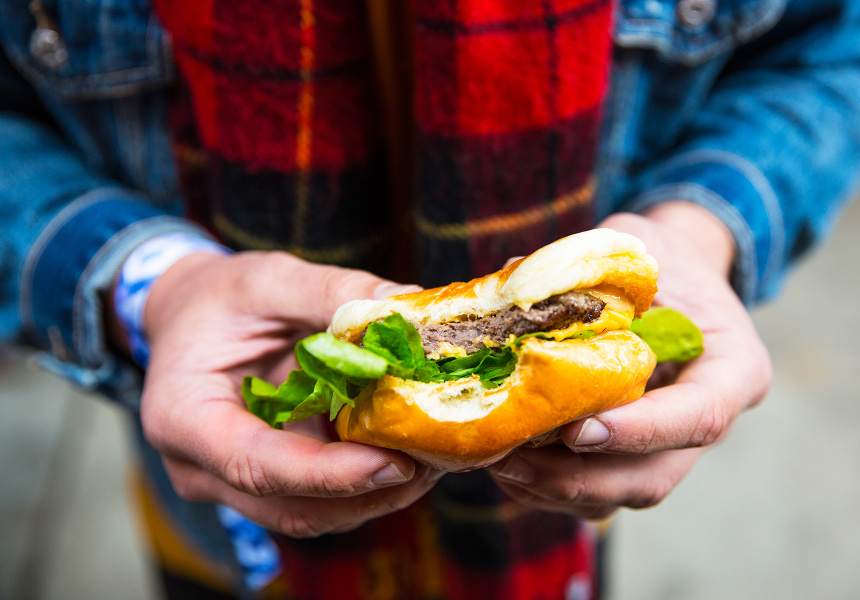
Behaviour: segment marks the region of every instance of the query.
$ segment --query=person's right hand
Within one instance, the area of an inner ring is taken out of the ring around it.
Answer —
[[[186,499],[226,504],[267,528],[298,538],[349,530],[366,521],[408,506],[430,489],[442,473],[420,466],[400,452],[336,440],[322,415],[279,431],[247,412],[239,393],[241,378],[249,373],[279,384],[296,365],[292,352],[296,341],[327,326],[336,308],[347,300],[385,296],[409,290],[365,272],[310,264],[287,254],[244,252],[227,258],[200,253],[180,259],[155,282],[145,309],[145,327],[151,348],[141,407],[144,435],[162,455],[166,469],[177,494]]]

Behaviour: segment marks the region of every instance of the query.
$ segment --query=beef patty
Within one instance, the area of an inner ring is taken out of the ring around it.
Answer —
[[[513,307],[481,318],[437,324],[431,324],[419,328],[425,353],[433,353],[439,350],[440,342],[447,342],[455,346],[463,348],[469,354],[480,350],[487,339],[496,344],[503,345],[510,335],[519,336],[535,332],[548,331],[567,328],[574,322],[590,323],[597,319],[605,306],[604,302],[586,293],[572,291],[546,299],[533,305],[529,310]]]

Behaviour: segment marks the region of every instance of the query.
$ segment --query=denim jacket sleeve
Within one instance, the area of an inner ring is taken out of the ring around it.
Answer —
[[[135,159],[111,162],[110,141],[82,140],[64,126],[62,115],[77,110],[76,121],[92,111],[93,118],[116,119],[118,105],[132,94],[140,94],[140,68],[134,74],[138,79],[123,82],[129,89],[116,88],[120,76],[106,77],[102,82],[89,80],[86,86],[65,89],[64,112],[50,110],[56,97],[47,92],[72,81],[83,83],[74,71],[78,57],[71,47],[67,77],[62,81],[47,81],[47,77],[62,76],[35,63],[27,63],[26,39],[17,35],[13,25],[27,20],[7,13],[15,9],[16,2],[7,2],[0,9],[6,19],[0,30],[4,51],[0,53],[0,295],[0,340],[31,345],[41,349],[36,359],[43,366],[80,385],[136,407],[139,401],[140,372],[108,349],[102,322],[101,296],[108,288],[124,256],[141,241],[171,230],[200,230],[177,217],[179,206],[175,200],[160,196],[157,188],[135,185]],[[100,122],[92,129],[112,132],[115,138],[125,134]],[[141,179],[158,180],[150,174],[141,174]]]
[[[762,11],[758,21],[770,20],[776,24],[759,37],[726,52],[715,45],[713,49],[720,71],[671,149],[643,168],[632,188],[628,208],[638,212],[665,200],[682,199],[702,204],[720,217],[733,231],[738,252],[733,283],[747,305],[773,295],[779,289],[787,267],[830,229],[841,205],[851,197],[860,175],[860,1],[796,0],[787,4],[777,21]],[[754,32],[744,31],[742,22],[732,35],[751,37]],[[778,2],[758,2],[759,6],[779,6]],[[695,54],[687,53],[682,56],[696,60]]]

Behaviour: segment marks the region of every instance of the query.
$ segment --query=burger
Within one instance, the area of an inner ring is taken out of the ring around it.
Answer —
[[[295,347],[299,366],[280,387],[250,376],[243,381],[243,394],[250,410],[275,426],[327,411],[341,439],[400,450],[423,463],[449,471],[464,471],[493,464],[521,445],[546,443],[559,426],[639,399],[658,360],[687,360],[701,353],[701,333],[679,313],[647,313],[656,292],[658,267],[639,238],[609,229],[597,229],[560,239],[496,272],[474,280],[379,300],[359,300],[347,303],[337,310],[327,332],[308,337]],[[658,352],[645,340],[653,338]]]

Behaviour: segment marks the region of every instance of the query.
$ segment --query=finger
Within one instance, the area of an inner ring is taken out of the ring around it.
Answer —
[[[657,365],[651,376],[648,380],[646,386],[646,391],[670,385],[676,382],[679,375],[683,368],[683,364],[671,362],[666,362]]]
[[[251,520],[269,529],[294,537],[315,537],[323,534],[343,532],[359,526],[367,521],[407,507],[430,490],[443,473],[420,465],[412,481],[402,486],[378,490],[351,498],[266,497],[262,498],[253,497],[236,490],[206,471],[188,462],[167,458],[164,462],[169,477],[178,495],[186,500],[211,502],[230,506]]]
[[[241,494],[234,490],[228,490],[223,500],[250,519],[285,535],[301,538],[314,537],[327,533],[339,533],[351,530],[370,520],[404,509],[419,499],[431,489],[441,474],[421,466],[413,480],[403,486],[378,490],[351,498],[320,499],[303,497],[283,498],[266,498],[260,499]]]
[[[209,389],[195,389],[195,393],[208,400],[195,403],[195,411],[183,410],[185,404],[179,403],[168,408],[160,407],[147,396],[158,393],[148,389],[143,401],[141,414],[146,436],[150,443],[163,454],[201,466],[239,491],[256,496],[291,495],[322,497],[352,496],[384,487],[406,483],[415,475],[415,465],[412,459],[400,452],[347,442],[326,443],[313,437],[271,428],[268,424],[247,412],[233,396],[232,384],[224,376],[220,390],[211,377],[207,382]],[[183,398],[182,393],[163,391],[165,398]]]
[[[503,268],[506,268],[521,260],[525,258],[524,256],[515,256],[510,258],[504,263]]]
[[[669,449],[708,446],[725,436],[735,418],[743,411],[757,404],[767,394],[772,367],[766,351],[756,338],[742,345],[734,343],[725,351],[721,351],[719,340],[710,340],[715,348],[688,365],[682,371],[675,384],[651,390],[634,402],[606,412],[588,420],[572,423],[562,428],[562,439],[567,446],[578,452],[598,451],[631,454],[644,454]]]
[[[639,457],[602,454],[578,455],[561,446],[536,449],[523,449],[505,461],[489,469],[495,480],[507,490],[516,489],[514,498],[527,494],[526,501],[537,508],[598,518],[620,507],[642,508],[654,506],[665,498],[691,468],[701,453],[701,449],[671,451]]]
[[[288,309],[290,318],[300,318],[311,329],[321,330],[327,327],[335,311],[346,302],[358,299],[378,299],[419,290],[417,286],[400,284],[386,280],[366,271],[330,266],[322,266],[307,262],[285,253],[270,253],[262,260],[248,260],[248,271],[242,276],[257,293],[248,295],[254,313],[274,316],[284,314]]]
[[[568,514],[582,520],[588,520],[597,521],[606,519],[619,510],[620,506],[598,506],[568,505],[562,506],[557,503],[539,498],[522,488],[500,481],[496,481],[499,488],[510,497],[521,504],[535,510]]]
[[[337,441],[338,437],[334,425],[330,420],[328,415],[319,414],[306,419],[291,423],[282,423],[280,429],[305,436],[311,437],[326,443]]]

